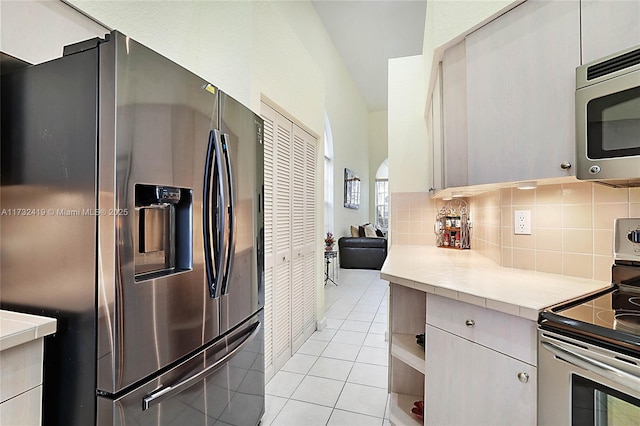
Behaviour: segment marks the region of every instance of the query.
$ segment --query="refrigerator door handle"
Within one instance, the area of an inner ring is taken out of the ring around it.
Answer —
[[[229,137],[226,133],[221,136],[222,151],[225,156],[226,173],[228,194],[229,198],[228,217],[229,215],[229,227],[228,238],[226,246],[227,251],[225,268],[222,283],[221,294],[228,294],[229,288],[230,276],[232,269],[235,251],[235,235],[236,231],[234,185],[232,164],[229,143]]]
[[[172,397],[212,374],[232,358],[247,345],[260,330],[261,326],[261,322],[256,322],[250,334],[237,346],[213,364],[196,374],[173,385],[164,387],[144,397],[142,401],[142,409],[144,411]]]
[[[224,240],[225,218],[221,211],[225,203],[224,187],[222,175],[220,148],[219,146],[220,136],[218,130],[212,129],[210,133],[205,166],[204,190],[203,205],[204,203],[203,219],[206,274],[211,299],[219,297],[219,286],[223,265],[222,257],[224,252]],[[213,197],[219,198],[218,212],[216,214],[217,221],[215,230],[217,237],[214,241],[211,220]],[[218,186],[217,190],[212,187],[212,179],[217,176],[218,180],[213,184]]]

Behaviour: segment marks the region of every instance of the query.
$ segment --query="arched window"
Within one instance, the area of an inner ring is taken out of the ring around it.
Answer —
[[[333,153],[333,141],[330,122],[328,116],[325,111],[325,123],[324,146],[324,222],[325,232],[335,232],[334,228],[334,176]]]
[[[389,174],[388,169],[388,159],[385,159],[379,167],[376,173],[375,186],[375,226],[380,228],[387,236],[389,220],[389,193],[388,178]]]

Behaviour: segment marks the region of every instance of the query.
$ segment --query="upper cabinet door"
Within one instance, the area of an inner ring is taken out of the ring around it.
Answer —
[[[469,35],[466,40],[467,117],[469,185],[557,177],[571,174],[571,169],[560,168],[563,162],[573,163],[575,155],[575,127],[574,120],[575,68],[580,65],[580,3],[576,1],[529,1],[522,4]]]
[[[628,48],[640,44],[640,1],[583,0],[581,14],[582,24],[581,28],[582,44],[582,63],[585,64]]]
[[[444,130],[444,172],[445,187],[456,187],[468,185],[467,164],[468,160],[467,121],[467,96],[466,75],[465,40],[445,51],[442,63],[442,90]]]
[[[442,108],[442,64],[440,62],[436,73],[435,84],[433,91],[432,100],[428,114],[432,138],[430,148],[433,154],[428,160],[432,171],[432,181],[431,188],[436,191],[444,189],[444,170],[443,166],[444,162],[444,146],[443,131]]]

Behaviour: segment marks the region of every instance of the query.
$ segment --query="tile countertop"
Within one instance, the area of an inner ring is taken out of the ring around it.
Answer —
[[[56,329],[56,319],[40,316],[20,313],[4,310],[0,310],[0,351],[2,351],[21,344],[55,333]]]
[[[392,246],[380,273],[382,279],[419,290],[537,321],[539,311],[547,307],[597,291],[610,286],[610,282],[593,280],[503,267],[497,265],[490,260],[470,250],[458,250],[438,248],[434,246]]]

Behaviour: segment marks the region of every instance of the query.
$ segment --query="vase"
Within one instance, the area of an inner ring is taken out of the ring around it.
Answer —
[[[326,251],[331,251],[333,248],[333,246],[331,245],[326,245],[325,248]]]

